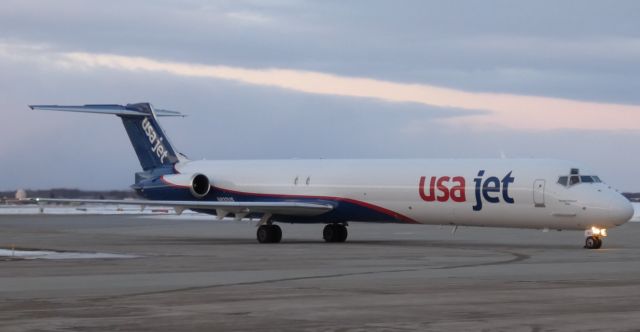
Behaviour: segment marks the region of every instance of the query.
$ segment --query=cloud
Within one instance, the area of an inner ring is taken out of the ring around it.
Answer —
[[[140,56],[174,61],[229,65],[244,68],[282,68],[307,70],[401,82],[418,82],[470,91],[503,92],[605,102],[640,103],[640,84],[636,78],[640,73],[640,57],[636,56],[637,19],[634,15],[640,8],[639,1],[617,1],[615,6],[597,0],[583,0],[580,6],[567,2],[544,0],[506,6],[502,0],[490,5],[484,2],[451,2],[412,0],[401,6],[389,1],[364,1],[345,4],[333,1],[257,0],[188,1],[167,0],[152,2],[115,0],[86,5],[82,0],[62,0],[54,2],[8,0],[0,2],[0,38],[50,43],[58,50]],[[269,18],[270,23],[256,24],[227,17],[229,13]],[[511,69],[535,73],[534,77],[504,72]]]
[[[423,84],[411,84],[357,77],[342,76],[312,71],[281,69],[251,69],[236,67],[207,65],[179,62],[162,61],[150,58],[105,54],[74,52],[61,54],[60,59],[61,63],[71,68],[107,68],[116,70],[161,72],[188,77],[199,77],[228,80],[249,84],[268,86],[312,94],[330,95],[378,99],[388,102],[416,103],[438,107],[482,111],[476,114],[443,119],[446,123],[454,125],[467,125],[485,128],[496,126],[527,130],[574,129],[605,130],[640,129],[640,106],[620,104],[591,102],[558,98],[509,94],[471,92]]]
[[[498,127],[523,130],[582,129],[591,130],[631,130],[640,129],[640,105],[584,101],[561,98],[503,93],[473,92],[426,84],[397,82],[386,80],[333,74],[316,71],[274,68],[253,69],[234,66],[208,65],[189,62],[165,61],[152,58],[101,53],[56,51],[43,44],[15,43],[0,43],[0,56],[11,61],[35,61],[67,70],[109,70],[139,72],[154,72],[194,78],[207,78],[232,81],[247,84],[272,87],[311,94],[365,98],[395,103],[414,103],[451,110],[452,116],[442,118],[438,121],[453,126],[470,126],[483,129]],[[460,110],[468,110],[463,114]]]
[[[31,111],[25,105],[32,103],[123,103],[141,101],[151,101],[164,108],[180,110],[190,114],[186,119],[163,119],[163,124],[178,149],[194,159],[207,158],[221,159],[300,158],[469,158],[497,157],[502,150],[510,157],[536,157],[569,159],[591,166],[607,182],[621,189],[632,190],[640,185],[633,167],[640,157],[622,149],[612,149],[638,140],[638,131],[590,131],[568,130],[543,132],[499,129],[481,132],[465,127],[440,126],[433,121],[462,114],[484,114],[474,110],[463,111],[415,103],[385,102],[372,98],[356,98],[300,93],[290,89],[275,89],[266,85],[235,83],[225,80],[169,74],[163,71],[127,70],[90,66],[70,61],[46,46],[31,47],[27,44],[20,52],[10,49],[18,60],[7,60],[0,56],[0,70],[3,74],[0,84],[0,110],[7,120],[0,124],[4,136],[11,138],[0,144],[0,150],[7,172],[0,178],[3,188],[67,186],[86,188],[125,188],[132,180],[131,174],[139,165],[117,118]],[[91,169],[93,174],[101,174],[90,181],[67,171],[71,169]],[[41,171],[44,164],[49,165],[46,172]],[[64,60],[68,67],[59,66]]]
[[[505,2],[410,0],[402,6],[386,1],[349,2],[282,0],[220,0],[105,1],[88,5],[82,0],[39,1],[9,0],[0,1],[0,111],[4,116],[0,130],[7,139],[0,143],[0,154],[7,170],[0,180],[3,186],[32,185],[126,186],[131,179],[130,171],[139,166],[117,119],[28,111],[26,103],[122,103],[149,100],[163,107],[188,112],[189,118],[163,122],[177,146],[192,157],[236,158],[343,157],[495,157],[501,149],[509,156],[568,158],[591,165],[613,185],[629,189],[640,186],[640,180],[634,175],[640,156],[618,148],[639,140],[636,104],[640,105],[640,47],[637,19],[640,1],[621,0],[614,3],[592,0],[576,3],[544,0],[509,5]],[[66,171],[70,168],[91,170],[100,177],[88,182]],[[130,70],[115,55],[130,60],[131,56],[144,59]],[[88,64],[101,55],[112,64]],[[86,55],[83,60],[68,57],[71,51]],[[584,128],[600,130],[541,130],[552,128]]]

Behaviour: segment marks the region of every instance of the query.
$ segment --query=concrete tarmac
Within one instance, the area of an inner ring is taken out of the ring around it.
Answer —
[[[16,246],[20,248],[132,255],[136,258],[44,260],[0,259],[0,331],[406,331],[410,330],[433,331],[572,331],[632,331],[640,328],[640,224],[627,224],[611,231],[601,250],[582,250],[583,238],[582,232],[567,232],[470,228],[461,228],[452,236],[450,227],[378,224],[351,224],[348,243],[326,244],[321,239],[322,225],[283,225],[283,242],[279,244],[257,244],[254,223],[166,217],[103,216],[0,216],[0,247]]]

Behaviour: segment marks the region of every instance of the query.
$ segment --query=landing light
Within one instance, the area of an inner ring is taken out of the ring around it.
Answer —
[[[594,235],[598,235],[604,237],[608,236],[607,235],[607,233],[606,229],[601,229],[594,226],[594,227],[591,228],[591,233]]]

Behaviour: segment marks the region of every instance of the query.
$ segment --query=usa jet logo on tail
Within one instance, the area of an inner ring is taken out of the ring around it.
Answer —
[[[163,138],[159,136],[146,116],[142,121],[142,126],[149,140],[152,145],[151,151],[155,153],[160,160],[160,163],[164,163],[164,159],[168,156],[168,152],[163,144],[162,145]]]
[[[460,176],[448,176],[436,177],[432,176],[429,183],[428,192],[425,190],[426,182],[426,176],[421,176],[419,184],[419,194],[422,200],[429,202],[444,202],[451,201],[459,203],[467,201],[466,188],[466,181],[464,177]],[[512,175],[512,170],[501,179],[497,177],[493,176],[483,179],[486,170],[480,170],[477,175],[473,180],[475,187],[475,205],[472,207],[474,211],[480,211],[483,207],[483,202],[494,204],[499,203],[501,200],[509,204],[513,204],[514,200],[509,194],[509,185],[513,183],[515,179]]]

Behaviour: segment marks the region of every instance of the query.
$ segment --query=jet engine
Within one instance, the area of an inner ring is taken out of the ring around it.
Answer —
[[[165,175],[162,177],[163,181],[171,185],[182,187],[188,187],[191,193],[194,197],[199,199],[205,197],[209,193],[211,186],[210,181],[206,175],[198,173],[193,174],[179,174]]]

